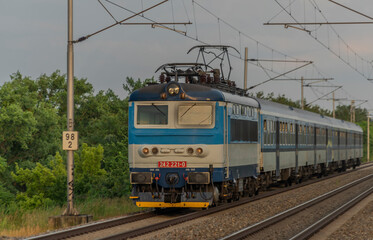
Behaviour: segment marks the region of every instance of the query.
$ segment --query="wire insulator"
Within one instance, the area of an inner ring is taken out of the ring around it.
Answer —
[[[165,81],[165,76],[166,75],[162,74],[159,76],[159,80],[161,84],[162,82],[162,85]]]
[[[199,79],[200,83],[205,84],[207,80],[206,76],[207,75],[203,74],[199,76]]]
[[[207,77],[207,83],[209,84],[213,83],[213,79],[209,74]]]

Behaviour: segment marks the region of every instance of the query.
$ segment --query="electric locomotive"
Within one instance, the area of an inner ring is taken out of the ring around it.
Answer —
[[[161,66],[162,71],[159,84],[153,84],[133,92],[129,99],[129,153],[130,179],[133,189],[131,196],[137,206],[159,208],[172,207],[205,208],[217,204],[238,199],[240,196],[257,194],[260,189],[265,189],[274,182],[283,182],[287,184],[298,182],[304,178],[315,174],[322,175],[335,170],[342,170],[359,165],[362,154],[362,129],[354,124],[263,100],[250,97],[245,91],[236,87],[234,82],[221,78],[222,69],[212,69],[204,63],[174,63]]]

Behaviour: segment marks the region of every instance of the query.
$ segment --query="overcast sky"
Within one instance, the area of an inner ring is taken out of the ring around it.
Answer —
[[[193,39],[197,39],[210,44],[218,44],[231,45],[241,52],[243,58],[244,47],[249,47],[249,58],[255,58],[273,60],[288,60],[292,58],[313,61],[314,65],[299,70],[289,75],[291,77],[317,78],[321,77],[334,78],[333,84],[343,86],[344,91],[339,90],[336,94],[337,98],[367,99],[371,102],[362,106],[373,111],[373,86],[366,78],[373,78],[371,61],[373,60],[373,24],[355,25],[333,25],[333,29],[327,26],[307,26],[309,32],[278,26],[263,26],[265,22],[295,22],[274,0],[249,1],[245,0],[195,0],[194,6],[191,0],[172,0],[147,12],[143,16],[158,22],[193,22],[190,26],[177,25],[175,28],[186,32],[187,36],[159,28],[152,28],[148,25],[138,26],[117,26],[74,45],[75,55],[75,76],[79,78],[87,78],[93,85],[96,91],[111,88],[121,97],[125,96],[122,86],[126,76],[143,79],[153,77],[158,80],[158,73],[153,72],[161,65],[170,62],[192,62],[196,60],[197,52],[186,54],[190,48],[201,43]],[[34,79],[44,73],[49,74],[58,69],[66,74],[67,28],[67,1],[55,0],[0,0],[0,84],[10,80],[9,76],[17,71]],[[294,2],[287,10],[298,22],[325,22],[321,13],[331,22],[344,21],[372,21],[325,0],[276,0],[285,7]],[[108,14],[98,1],[88,0],[74,0],[74,39],[90,34],[114,23],[114,19]],[[272,71],[266,71],[254,64],[249,64],[249,86],[259,83],[278,74],[288,71],[303,64],[262,62],[262,66]],[[300,98],[300,83],[295,81],[271,81],[256,88],[252,91],[276,92],[275,94],[285,94],[295,100]],[[112,2],[135,12],[141,11],[161,1],[155,0],[112,0]],[[371,0],[340,0],[341,3],[373,17],[373,4]],[[232,78],[239,86],[243,86],[243,61],[236,52],[231,58],[233,68]],[[121,21],[133,14],[104,0],[100,0],[116,20]],[[314,89],[306,88],[305,95],[309,103],[332,88],[322,88]],[[331,101],[318,101],[315,103],[331,109]],[[150,22],[143,18],[137,16],[129,22]],[[315,5],[322,11],[315,11]]]

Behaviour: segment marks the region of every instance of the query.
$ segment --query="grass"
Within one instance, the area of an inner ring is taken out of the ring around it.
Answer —
[[[25,211],[15,210],[10,214],[0,210],[0,236],[15,237],[24,237],[46,232],[54,229],[50,229],[48,225],[48,217],[61,215],[66,207],[56,207],[45,209],[38,209],[30,211]],[[113,199],[100,199],[88,200],[84,202],[78,203],[75,205],[80,214],[88,214],[93,215],[93,219],[96,220],[107,218],[116,217],[139,211],[141,210],[133,204],[128,198],[117,198]]]

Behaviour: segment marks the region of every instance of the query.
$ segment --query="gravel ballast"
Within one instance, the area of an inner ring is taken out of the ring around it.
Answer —
[[[139,237],[138,239],[218,239],[223,237],[250,225],[254,224],[283,211],[339,187],[373,173],[373,168],[367,168],[320,182],[274,196],[250,203],[209,216],[169,228],[150,234]]]

